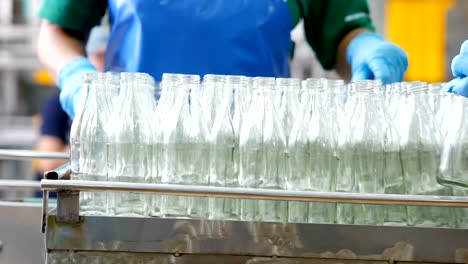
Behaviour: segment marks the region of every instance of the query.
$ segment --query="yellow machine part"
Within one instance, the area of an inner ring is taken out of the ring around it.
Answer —
[[[387,38],[401,47],[407,52],[409,59],[409,67],[405,78],[408,82],[418,80],[428,82],[441,82],[446,81],[446,49],[447,13],[455,4],[456,0],[388,0],[385,11],[386,15],[386,30]]]
[[[54,85],[54,81],[45,69],[41,69],[34,72],[33,77],[34,82],[39,85],[50,86]]]

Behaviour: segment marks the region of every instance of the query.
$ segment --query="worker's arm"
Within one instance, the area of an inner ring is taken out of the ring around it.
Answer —
[[[99,24],[107,8],[107,0],[42,0],[39,15],[43,19],[39,35],[37,51],[40,60],[47,68],[61,90],[60,97],[60,103],[62,107],[71,118],[73,118],[82,100],[83,94],[81,83],[83,74],[89,72],[96,72],[97,70],[85,56],[85,45],[87,37],[92,28]]]
[[[60,106],[59,97],[59,93],[48,96],[42,106],[41,113],[40,135],[35,145],[35,149],[40,151],[55,152],[62,152],[68,150],[68,137],[70,130],[70,121],[67,115]],[[37,170],[41,175],[46,171],[53,170],[61,165],[66,161],[62,160],[38,160],[36,164],[37,166]]]
[[[68,150],[68,146],[64,144],[62,140],[54,136],[45,135],[41,135],[38,139],[35,146],[35,150],[41,151],[52,152],[63,152]],[[37,170],[41,175],[47,171],[53,170],[64,164],[67,161],[61,160],[54,160],[42,159],[37,161]]]
[[[351,65],[348,63],[347,58],[347,49],[350,43],[355,37],[361,33],[368,32],[370,31],[367,29],[358,28],[349,32],[340,42],[338,47],[335,68],[336,72],[344,79],[346,80],[350,80],[351,78],[352,72]]]
[[[37,53],[40,60],[46,67],[53,78],[57,80],[60,70],[77,58],[85,56],[85,44],[84,37],[80,39],[79,37],[75,36],[61,27],[46,20],[43,20],[41,24],[38,39]]]
[[[345,79],[380,79],[385,83],[401,81],[407,66],[407,57],[403,50],[374,33],[374,27],[371,22],[367,0],[349,0],[345,1],[339,0],[297,0],[308,4],[303,9],[304,24],[307,40],[314,50],[319,61],[324,69],[328,70],[335,69]]]

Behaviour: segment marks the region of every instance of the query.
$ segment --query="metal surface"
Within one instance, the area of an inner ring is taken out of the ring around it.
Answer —
[[[16,202],[0,202],[0,239],[3,243],[3,249],[0,253],[0,263],[5,264],[21,264],[44,263],[45,257],[45,243],[43,235],[38,227],[38,223],[40,219],[41,204],[24,203]]]
[[[71,173],[70,163],[69,162],[67,163],[62,165],[54,170],[45,172],[44,175],[44,179],[53,180],[63,179],[68,175]]]
[[[468,252],[468,230],[433,228],[343,225],[250,222],[177,219],[139,218],[92,216],[81,216],[79,224],[58,223],[55,215],[49,215],[46,237],[46,244],[49,252],[65,250],[76,251],[163,253],[179,255],[192,254],[223,254],[227,255],[268,257],[275,256],[302,257],[320,257],[354,259],[384,259],[454,262],[457,252]]]
[[[6,180],[0,179],[0,189],[11,190],[32,190],[30,189],[36,190],[41,188],[41,185],[39,181],[25,180]]]
[[[75,223],[79,222],[79,191],[63,190],[57,192],[57,222]]]
[[[49,254],[49,263],[60,264],[70,264],[68,263],[81,264],[98,263],[103,264],[126,263],[165,264],[245,264],[333,264],[392,264],[388,261],[364,260],[350,260],[336,259],[314,258],[296,257],[292,258],[284,257],[261,257],[247,256],[225,255],[192,255],[188,254],[177,256],[170,254],[145,254],[105,252],[80,252],[72,253],[64,251],[59,251]]]
[[[46,229],[46,225],[47,215],[49,211],[48,202],[49,196],[49,192],[46,190],[43,191],[42,201],[42,205],[41,216],[42,214],[41,221],[41,232],[44,233],[45,233]]]
[[[99,191],[151,193],[174,195],[219,197],[276,200],[299,201],[332,202],[349,203],[372,204],[401,205],[422,205],[437,206],[460,207],[468,207],[468,197],[456,196],[397,195],[391,194],[373,194],[326,192],[295,191],[268,189],[238,188],[203,186],[195,186],[168,184],[159,184],[116,182],[61,180],[41,180],[41,189],[50,190]]]
[[[68,160],[69,158],[69,153],[63,152],[45,152],[41,151],[25,150],[0,149],[0,159],[22,160],[41,159],[61,159]]]

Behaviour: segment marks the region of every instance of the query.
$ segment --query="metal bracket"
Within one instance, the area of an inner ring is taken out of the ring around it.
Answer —
[[[65,190],[59,190],[57,193],[57,222],[74,223],[79,223],[79,191]]]
[[[41,231],[44,235],[45,234],[47,221],[48,205],[48,198],[49,194],[48,190],[43,190],[42,209],[41,229]]]

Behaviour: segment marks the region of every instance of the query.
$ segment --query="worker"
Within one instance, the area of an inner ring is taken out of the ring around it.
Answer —
[[[468,97],[468,40],[465,40],[461,46],[460,54],[454,57],[452,61],[451,67],[453,75],[456,78],[445,84],[442,88],[443,91],[450,92],[467,97]]]
[[[290,32],[303,17],[306,37],[324,69],[335,69],[343,78],[362,79],[380,79],[385,83],[401,81],[408,65],[406,54],[402,49],[375,33],[369,14],[368,2],[364,0],[215,0],[157,1],[135,0],[43,0],[39,14],[42,20],[38,41],[38,56],[56,80],[61,90],[60,100],[63,108],[73,118],[82,95],[81,82],[82,73],[97,71],[86,57],[83,47],[90,29],[97,24],[108,9],[111,32],[106,54],[105,67],[109,71],[147,72],[158,80],[164,71],[188,74],[221,74],[282,77],[289,77],[289,61],[292,48]]]

